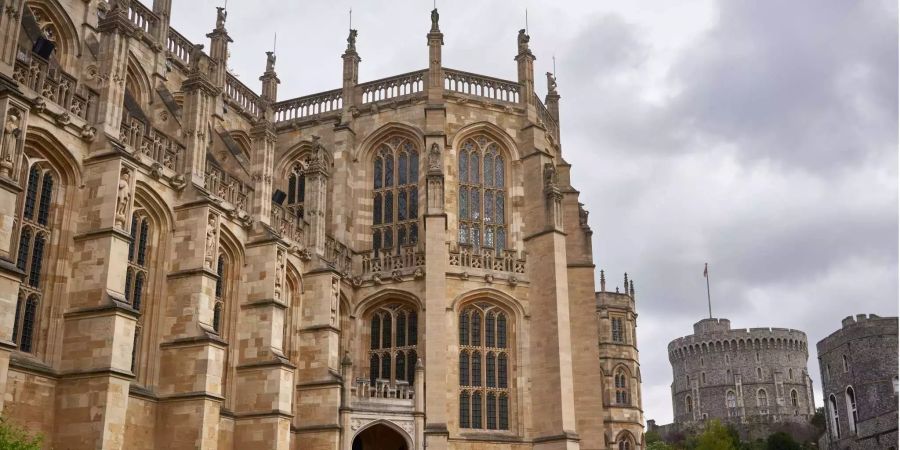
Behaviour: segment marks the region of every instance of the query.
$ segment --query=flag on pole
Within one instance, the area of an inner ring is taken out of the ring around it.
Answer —
[[[706,278],[708,278],[708,263],[705,263],[704,268],[703,276]]]

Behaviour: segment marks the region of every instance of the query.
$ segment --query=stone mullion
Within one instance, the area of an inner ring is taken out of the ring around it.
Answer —
[[[14,64],[20,31],[20,25],[23,12],[25,5],[25,0],[6,0],[0,13],[0,76],[12,79]]]
[[[225,344],[212,328],[212,324],[216,275],[214,265],[218,253],[219,213],[207,205],[199,204],[176,209],[171,264],[167,282],[164,317],[170,318],[161,324],[160,335],[167,339],[160,343],[160,369],[158,385],[160,427],[169,431],[159,436],[157,447],[173,449],[216,449],[218,444],[219,413],[222,403],[222,387]]]

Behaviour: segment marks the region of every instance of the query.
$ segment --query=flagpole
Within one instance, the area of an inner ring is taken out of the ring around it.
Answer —
[[[708,268],[708,264],[705,263],[705,268],[704,273],[706,280],[708,298],[709,318],[711,319],[713,318],[711,310],[711,300],[709,282]]]

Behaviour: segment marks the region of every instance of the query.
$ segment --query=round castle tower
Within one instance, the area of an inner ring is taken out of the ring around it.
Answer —
[[[729,319],[710,318],[694,323],[694,334],[673,340],[668,346],[669,358],[672,365],[674,381],[671,386],[675,422],[685,424],[715,418],[724,422],[745,423],[806,422],[815,411],[811,381],[807,369],[808,352],[806,334],[800,331],[780,328],[731,329]]]

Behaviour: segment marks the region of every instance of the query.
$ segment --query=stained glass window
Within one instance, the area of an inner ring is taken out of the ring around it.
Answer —
[[[408,306],[397,304],[389,304],[378,308],[373,312],[370,321],[370,343],[369,352],[370,364],[369,371],[372,384],[377,379],[389,380],[392,384],[398,380],[404,380],[412,384],[414,377],[417,354],[416,350],[417,338],[417,314]]]
[[[459,315],[459,351],[460,417],[469,418],[467,425],[459,424],[463,428],[480,428],[505,430],[509,428],[509,410],[508,397],[510,389],[508,380],[509,354],[505,347],[507,340],[507,322],[506,313],[486,303],[480,303],[465,307]]]
[[[373,249],[379,252],[388,253],[399,252],[404,246],[417,244],[418,235],[418,152],[410,140],[399,137],[394,137],[379,145],[373,164],[374,189],[373,196]]]
[[[458,240],[460,244],[471,246],[476,249],[488,248],[497,252],[506,248],[505,211],[505,171],[504,160],[499,150],[499,145],[483,136],[463,140],[459,153],[459,202],[458,207],[459,227]]]

